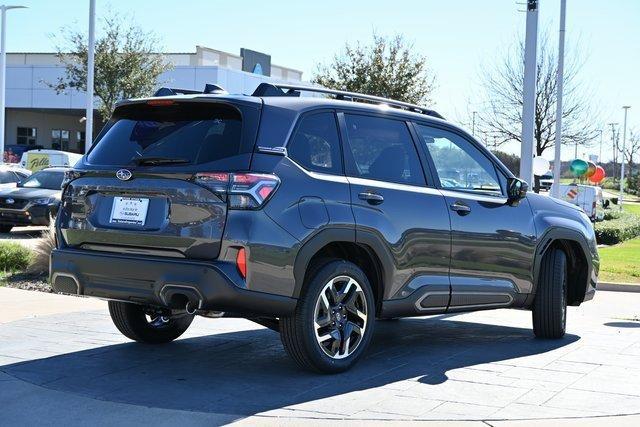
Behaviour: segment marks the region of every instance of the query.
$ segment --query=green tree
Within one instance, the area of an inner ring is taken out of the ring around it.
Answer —
[[[428,67],[426,57],[414,52],[413,46],[405,41],[404,36],[384,37],[374,33],[371,44],[364,45],[360,43],[353,45],[347,43],[343,51],[335,55],[332,62],[327,65],[319,65],[312,82],[328,88],[356,92],[379,96],[416,104],[428,104],[432,101],[431,97],[435,86],[435,79]]]
[[[171,67],[158,53],[158,40],[152,32],[146,32],[139,27],[130,23],[117,14],[104,18],[102,27],[103,35],[96,40],[94,78],[94,92],[100,103],[98,107],[103,120],[108,120],[116,103],[124,99],[151,95],[156,85],[159,75]],[[87,37],[82,31],[66,26],[61,32],[61,40],[56,47],[56,55],[65,68],[65,75],[55,83],[50,85],[59,93],[69,90],[86,91],[88,46]]]

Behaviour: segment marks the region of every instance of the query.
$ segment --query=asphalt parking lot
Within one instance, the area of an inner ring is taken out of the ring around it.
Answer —
[[[93,424],[133,423],[141,417],[157,424],[216,424],[234,421],[272,423],[286,420],[510,420],[538,418],[571,418],[640,413],[640,294],[600,292],[593,303],[570,309],[568,335],[560,341],[534,340],[530,328],[530,312],[503,310],[378,322],[369,355],[351,371],[337,376],[315,375],[298,370],[284,353],[277,334],[244,319],[197,319],[182,339],[168,345],[152,346],[129,342],[115,330],[101,301],[49,295],[25,291],[0,289],[13,298],[0,298],[0,311],[6,313],[23,298],[43,299],[40,305],[54,310],[73,298],[74,312],[11,318],[0,325],[0,398],[3,421],[12,424],[38,422],[58,424],[81,420]]]
[[[25,227],[14,227],[10,233],[0,233],[0,241],[10,241],[18,243],[23,245],[27,247],[31,247],[35,246],[40,239],[42,234],[48,228],[45,226],[27,226]]]

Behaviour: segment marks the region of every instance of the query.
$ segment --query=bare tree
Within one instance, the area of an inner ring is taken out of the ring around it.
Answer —
[[[621,161],[627,160],[627,177],[630,181],[633,175],[634,161],[634,156],[640,155],[640,134],[638,131],[630,130],[629,138],[627,139],[626,144],[624,151],[624,157]],[[622,151],[622,148],[618,138],[616,142],[616,151]]]
[[[524,66],[524,44],[521,40],[516,46],[506,51],[505,56],[489,68],[482,70],[481,78],[484,102],[484,107],[477,111],[476,127],[495,137],[498,145],[513,141],[521,142]],[[557,90],[557,52],[550,47],[548,34],[543,33],[538,44],[538,57],[536,75],[536,85],[534,131],[535,149],[538,156],[555,145]],[[592,118],[588,93],[577,79],[582,64],[569,48],[565,63],[562,126],[562,144],[573,144],[586,145],[600,133]]]

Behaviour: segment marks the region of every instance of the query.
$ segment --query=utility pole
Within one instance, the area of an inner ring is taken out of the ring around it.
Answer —
[[[600,134],[600,144],[599,151],[598,162],[601,163],[603,162],[602,155],[603,137],[603,129],[601,129],[599,130]]]
[[[472,134],[475,138],[475,124],[477,111],[473,111],[472,114]]]
[[[623,202],[624,188],[625,163],[625,153],[626,137],[627,119],[627,115],[628,111],[632,106],[623,106],[624,111],[623,138],[621,153],[621,163],[620,186],[620,190],[619,203],[621,207]]]
[[[521,145],[520,178],[530,184],[533,184],[533,175],[532,166],[533,160],[535,105],[536,85],[537,51],[537,35],[539,0],[527,0],[525,45],[523,91],[523,99]]]
[[[6,36],[6,11],[13,9],[27,8],[23,6],[0,5],[1,20],[0,41],[0,164],[4,164],[5,132],[5,120],[6,98],[6,46],[5,42]]]
[[[559,51],[558,56],[557,83],[556,128],[554,158],[553,187],[552,197],[560,198],[560,190],[561,158],[562,123],[562,112],[563,80],[564,58],[565,34],[566,10],[566,0],[561,0],[559,39]],[[576,159],[577,157],[577,141],[576,143]]]
[[[608,123],[611,127],[611,131],[612,133],[611,137],[612,145],[612,152],[613,172],[612,177],[615,182],[616,168],[616,155],[617,149],[616,151],[615,134],[615,126],[619,125],[617,124],[619,123]]]
[[[93,117],[94,85],[94,66],[95,44],[95,0],[89,0],[89,26],[88,45],[87,78],[86,103],[85,142],[85,152],[86,154],[89,150],[93,141]]]

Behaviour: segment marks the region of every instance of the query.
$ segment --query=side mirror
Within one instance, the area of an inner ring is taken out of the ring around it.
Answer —
[[[507,194],[509,202],[516,202],[520,200],[525,197],[528,190],[528,184],[524,181],[517,178],[508,178],[507,183]]]

